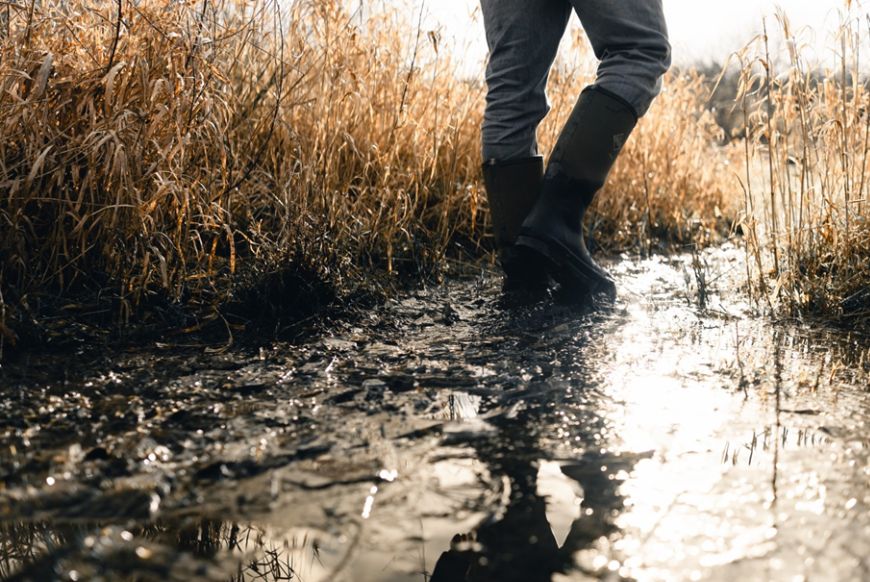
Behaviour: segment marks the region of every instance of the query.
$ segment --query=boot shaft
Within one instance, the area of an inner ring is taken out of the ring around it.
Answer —
[[[581,94],[557,141],[546,172],[546,179],[559,177],[561,182],[576,182],[582,196],[590,198],[603,185],[615,161],[637,123],[637,117],[633,108],[627,102],[610,92],[595,86],[586,88]]]
[[[521,225],[539,198],[544,171],[543,158],[538,156],[504,162],[491,161],[483,164],[483,174],[495,240],[500,252],[511,246],[516,239]]]
[[[612,277],[593,260],[585,244],[582,225],[584,215],[595,194],[604,183],[615,160],[636,124],[637,118],[631,106],[612,94],[593,87],[582,93],[558,140],[541,186],[541,196],[522,225],[516,245],[516,256],[529,257],[515,268],[520,272],[526,264],[546,264],[548,273],[564,287],[581,294],[615,296],[616,288]]]

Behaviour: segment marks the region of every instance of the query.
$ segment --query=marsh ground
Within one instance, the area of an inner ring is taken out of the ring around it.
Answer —
[[[625,259],[613,266],[622,289],[616,305],[590,312],[551,298],[526,306],[506,305],[496,276],[488,271],[403,296],[301,342],[225,349],[166,341],[130,349],[60,355],[21,354],[2,368],[0,399],[0,577],[12,580],[78,579],[245,580],[620,580],[866,580],[870,571],[868,362],[870,339],[855,333],[757,317],[734,287],[745,271],[742,251],[726,246],[701,255]]]

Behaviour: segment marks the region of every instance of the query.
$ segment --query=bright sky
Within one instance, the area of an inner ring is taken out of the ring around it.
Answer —
[[[724,61],[728,54],[740,48],[761,31],[762,18],[768,15],[768,26],[775,29],[778,25],[773,17],[777,6],[782,7],[788,15],[794,29],[812,26],[813,30],[801,34],[798,39],[812,46],[817,58],[823,62],[832,58],[832,47],[839,47],[835,33],[847,0],[724,0],[663,0],[673,48],[675,65],[686,65],[708,61]],[[440,27],[444,39],[453,39],[457,47],[466,47],[466,57],[470,67],[483,61],[486,51],[479,14],[479,0],[425,0],[429,19],[426,24],[432,28]],[[853,14],[867,14],[870,0],[865,0],[861,9]],[[861,23],[861,30],[864,36],[869,35],[866,21]],[[852,5],[862,4],[857,0],[853,0]]]

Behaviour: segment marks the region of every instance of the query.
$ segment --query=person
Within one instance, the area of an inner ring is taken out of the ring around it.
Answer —
[[[583,294],[615,294],[614,279],[591,258],[583,239],[582,218],[636,124],[661,89],[661,78],[670,65],[671,53],[661,0],[480,0],[490,58],[486,69],[487,95],[482,132],[483,172],[496,243],[508,284],[528,285],[553,278],[564,287]],[[536,140],[536,129],[549,110],[545,84],[573,9],[577,14],[599,62],[595,82],[583,90],[559,136],[545,171]]]

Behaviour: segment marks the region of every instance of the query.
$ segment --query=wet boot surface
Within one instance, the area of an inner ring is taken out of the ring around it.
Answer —
[[[7,580],[302,580],[306,581],[685,580],[863,580],[870,570],[868,338],[852,332],[770,320],[753,312],[740,290],[743,253],[726,246],[706,253],[708,287],[692,277],[692,256],[627,259],[606,265],[621,289],[615,304],[596,310],[549,295],[521,305],[506,303],[497,273],[453,280],[442,287],[407,294],[299,344],[276,343],[242,348],[185,344],[183,338],[111,353],[22,354],[0,368],[0,578]]]
[[[632,107],[618,96],[598,87],[590,86],[583,91],[559,136],[542,181],[540,196],[521,226],[516,243],[517,251],[510,267],[517,272],[531,272],[536,265],[542,265],[551,277],[577,294],[614,296],[617,288],[611,276],[592,259],[584,241],[583,222],[584,216],[596,194],[605,183],[612,166],[637,123],[636,113]]]

